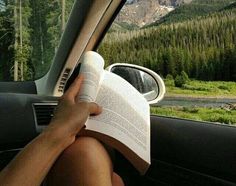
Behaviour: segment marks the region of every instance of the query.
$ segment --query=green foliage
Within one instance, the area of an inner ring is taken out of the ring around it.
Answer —
[[[183,71],[182,70],[181,74],[176,76],[174,80],[174,83],[176,87],[183,87],[189,80],[189,78],[187,74]]]
[[[151,107],[151,113],[157,115],[172,117],[179,118],[191,119],[192,120],[205,121],[217,123],[232,124],[236,125],[236,110],[232,110],[230,111],[220,108],[215,108],[187,107]]]
[[[140,28],[136,25],[134,24],[129,24],[125,22],[117,23],[114,22],[108,32],[127,32],[125,31],[132,30]]]
[[[192,113],[198,113],[199,111],[199,109],[195,107],[184,107],[182,108],[183,112]]]
[[[189,80],[189,78],[186,72],[185,71],[181,71],[181,76],[184,80],[186,84]]]
[[[184,78],[180,75],[177,75],[174,81],[175,86],[178,87],[182,87],[186,82]]]
[[[217,88],[224,90],[230,91],[230,87],[228,87],[224,85],[221,85]]]
[[[204,81],[190,80],[185,84],[181,87],[175,87],[172,85],[166,82],[168,82],[168,80],[165,80],[166,90],[167,90],[167,95],[172,96],[179,96],[184,95],[190,97],[235,97],[236,93],[236,83],[234,82],[210,81]]]
[[[114,32],[107,34],[105,39],[97,51],[105,58],[106,65],[119,62],[134,63],[151,69],[164,77],[170,74],[175,77],[183,71],[191,78],[212,81],[222,80],[227,81],[236,81],[236,9],[232,8],[193,19],[182,22],[171,23],[166,25],[160,25],[155,27],[151,27],[139,30],[135,30],[123,32]]]
[[[46,73],[52,61],[59,43],[62,32],[62,11],[61,0],[47,0],[43,1],[33,0],[2,0],[0,15],[0,59],[1,63],[0,70],[0,75],[4,81],[13,80],[14,71],[15,71],[14,63],[17,62],[19,70],[19,80],[31,80],[40,77]],[[65,21],[67,20],[73,4],[74,0],[67,0],[65,5]]]
[[[32,34],[32,43],[34,50],[32,56],[32,63],[34,64],[35,72],[35,78],[40,77],[46,73],[50,66],[54,56],[56,54],[57,50],[60,40],[60,38],[63,32],[62,25],[63,20],[62,19],[62,0],[53,0],[55,1],[47,0],[43,1],[33,0],[31,5],[33,8],[34,15],[31,18],[31,23],[34,30],[34,34]],[[65,0],[65,21],[67,21],[73,4],[74,0]]]
[[[206,87],[196,87],[191,85],[185,84],[181,87],[186,90],[199,91],[205,91],[203,92],[211,91],[211,89]]]
[[[226,7],[222,9],[222,11],[225,10],[236,8],[236,2],[233,3],[232,3],[228,6],[226,6]]]
[[[170,86],[175,86],[174,83],[174,79],[172,75],[170,74],[168,74],[164,80],[166,86],[172,87]]]
[[[13,26],[11,16],[12,10],[8,4],[7,5],[5,0],[4,3],[5,6],[1,8],[5,9],[6,5],[9,8],[4,11],[0,11],[0,64],[0,73],[2,77],[2,79],[10,80],[10,74],[9,70],[11,67],[11,61],[13,54],[12,42]]]
[[[167,80],[173,80],[174,79],[172,75],[171,74],[167,74],[166,79]]]

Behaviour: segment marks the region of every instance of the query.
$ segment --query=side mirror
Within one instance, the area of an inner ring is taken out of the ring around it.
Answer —
[[[165,92],[165,85],[161,77],[157,74],[151,70],[137,65],[121,63],[117,63],[107,67],[106,70],[107,70],[116,74],[123,78],[136,88],[146,99],[149,103],[150,104],[154,104],[158,102],[163,99]]]

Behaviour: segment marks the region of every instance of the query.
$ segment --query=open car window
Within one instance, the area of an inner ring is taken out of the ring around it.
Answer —
[[[0,81],[24,81],[37,79],[45,75],[49,69],[57,50],[61,37],[66,26],[67,21],[74,2],[74,0],[46,0],[42,1],[38,0],[13,0],[15,1],[0,0]]]
[[[114,63],[128,63],[140,65],[148,68],[154,71],[163,77],[167,90],[164,100],[152,106],[151,110],[152,114],[174,117],[225,124],[234,126],[236,122],[236,25],[236,1],[228,0],[195,0],[169,1],[161,1],[129,0],[122,9],[97,50],[104,58],[107,66]]]

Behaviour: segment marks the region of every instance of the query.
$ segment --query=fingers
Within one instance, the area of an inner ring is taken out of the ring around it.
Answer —
[[[78,94],[82,83],[84,78],[83,75],[79,75],[74,81],[66,92],[65,95],[66,96],[70,99],[75,99],[75,98]]]
[[[93,103],[89,103],[89,109],[88,107],[90,115],[97,115],[101,113],[102,111],[102,106],[101,108],[98,104],[91,102]]]
[[[83,75],[79,75],[74,81],[66,92],[62,98],[62,100],[65,99],[67,99],[75,101],[75,97],[76,98],[78,94],[82,83],[84,79]],[[79,106],[81,106],[84,104],[82,103],[89,104],[87,106],[90,115],[97,115],[101,113],[102,111],[102,107],[101,107],[95,103],[91,102],[93,103],[88,103],[81,101],[76,102],[82,105]]]

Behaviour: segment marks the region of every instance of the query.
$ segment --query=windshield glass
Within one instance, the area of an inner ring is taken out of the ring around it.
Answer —
[[[33,0],[0,0],[0,81],[21,81],[34,80],[46,74],[51,64],[60,41],[60,38],[63,32],[71,10],[73,5],[74,0]]]

